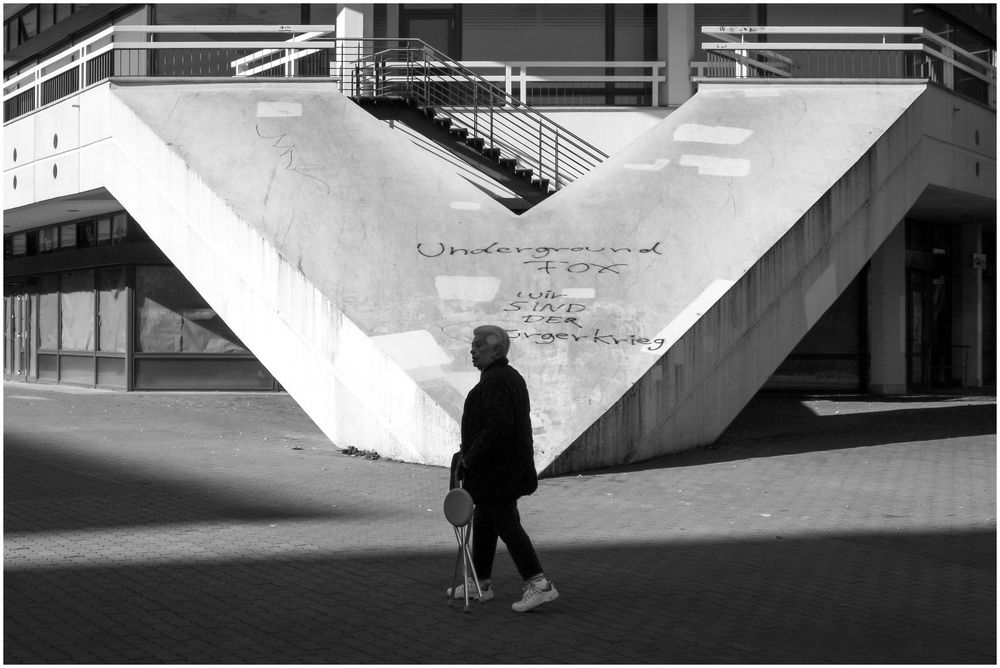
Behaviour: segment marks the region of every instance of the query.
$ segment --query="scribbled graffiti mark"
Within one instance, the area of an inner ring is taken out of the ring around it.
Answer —
[[[327,195],[331,194],[332,190],[329,184],[321,178],[310,172],[323,166],[321,165],[312,165],[301,162],[296,153],[297,145],[289,141],[287,132],[273,135],[263,133],[258,123],[254,129],[258,137],[265,140],[273,140],[272,147],[279,151],[279,157],[286,159],[284,169],[313,180],[322,187]]]

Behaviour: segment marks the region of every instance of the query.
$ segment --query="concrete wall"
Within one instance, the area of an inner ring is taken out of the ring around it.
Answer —
[[[27,164],[5,163],[5,181],[18,172],[37,180],[53,159],[80,165],[60,189],[107,187],[332,440],[409,461],[444,465],[456,447],[463,399],[478,377],[467,358],[472,327],[491,321],[512,332],[511,362],[525,374],[532,396],[537,466],[555,472],[634,461],[712,441],[856,274],[927,184],[995,197],[995,131],[987,122],[991,112],[926,86],[823,86],[797,85],[705,86],[694,98],[616,153],[604,166],[519,217],[324,84],[247,83],[100,87],[8,127],[8,135],[37,159]],[[79,149],[45,148],[76,120]],[[31,197],[44,200],[56,192],[35,187]],[[969,150],[978,129],[981,149]]]
[[[654,108],[599,108],[595,109],[579,108],[574,109],[542,107],[538,110],[554,121],[608,154],[614,154],[643,135],[671,113],[673,109],[664,107]]]
[[[884,132],[868,132],[876,141],[739,280],[728,290],[628,392],[549,467],[550,474],[640,460],[713,442],[887,238],[927,186],[942,187],[995,199],[994,112],[935,88],[929,88]],[[787,193],[778,177],[769,195],[776,203],[758,210],[774,214]],[[872,99],[841,99],[841,103],[859,112]],[[727,86],[703,86],[703,91],[726,96]],[[795,153],[783,150],[774,154],[795,164]],[[828,131],[829,146],[842,146]],[[803,125],[795,136],[807,137],[810,133]]]

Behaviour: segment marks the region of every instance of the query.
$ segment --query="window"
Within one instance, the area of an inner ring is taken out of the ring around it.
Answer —
[[[127,327],[127,312],[128,306],[126,286],[126,273],[124,267],[101,270],[98,276],[98,327],[99,331],[98,350],[102,352],[111,352],[122,353],[126,352]]]
[[[32,38],[38,34],[38,6],[33,6],[26,10],[20,15],[21,25],[21,34],[24,40]]]
[[[6,40],[4,46],[5,53],[52,27],[57,23],[66,19],[85,5],[66,3],[27,4],[20,12],[6,19],[4,24]]]
[[[50,226],[20,234],[4,236],[5,257],[11,257],[61,251],[70,251],[104,245],[126,243],[145,243],[150,241],[144,231],[125,212],[107,216]]]
[[[229,353],[244,354],[249,353],[235,335],[176,268],[159,266],[136,267],[136,296],[138,329],[137,352],[174,353]]]
[[[75,248],[77,244],[77,229],[76,224],[70,224],[62,225],[60,228],[60,248]]]
[[[60,296],[60,350],[93,351],[95,347],[94,334],[95,312],[94,287],[94,271],[79,271],[62,274]]]
[[[38,311],[38,343],[40,349],[54,351],[58,349],[58,315],[59,303],[57,281],[54,275],[42,276],[39,282]]]
[[[43,31],[53,26],[55,22],[55,10],[56,6],[53,4],[41,4],[39,7],[39,32]]]
[[[112,243],[121,243],[126,239],[127,233],[127,220],[126,215],[123,213],[114,216],[112,220]]]
[[[49,227],[39,231],[40,237],[40,252],[45,253],[53,251],[58,248],[58,227]]]
[[[12,245],[12,255],[16,257],[25,255],[27,251],[27,234],[18,234],[13,236]]]
[[[99,244],[110,242],[111,236],[111,217],[103,217],[98,219],[97,224],[97,240]]]

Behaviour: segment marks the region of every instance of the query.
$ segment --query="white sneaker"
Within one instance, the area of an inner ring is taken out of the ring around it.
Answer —
[[[479,593],[476,586],[476,581],[470,576],[464,585],[460,584],[453,588],[449,587],[446,591],[447,596],[457,599],[464,599],[466,587],[468,587],[469,595],[469,599],[479,599]],[[482,602],[488,601],[494,597],[494,591],[491,583],[486,585],[479,584],[482,591]]]
[[[535,583],[529,581],[523,588],[524,593],[521,601],[516,602],[512,605],[512,609],[516,612],[526,612],[548,602],[554,601],[559,595],[554,584],[550,581],[547,589],[539,589]]]

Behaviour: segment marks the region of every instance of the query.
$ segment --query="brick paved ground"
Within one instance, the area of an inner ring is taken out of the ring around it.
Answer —
[[[521,505],[522,517],[563,597],[531,614],[515,615],[508,605],[519,596],[519,580],[503,547],[493,576],[499,597],[465,615],[443,598],[455,562],[454,538],[440,508],[448,475],[443,469],[346,456],[333,448],[286,395],[109,393],[4,383],[4,662],[29,663],[996,663],[996,397],[908,397],[886,402],[864,397],[756,398],[714,448],[686,453],[637,466],[548,479]]]

